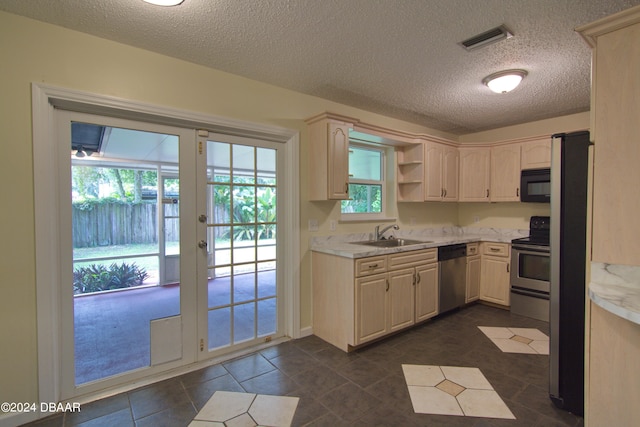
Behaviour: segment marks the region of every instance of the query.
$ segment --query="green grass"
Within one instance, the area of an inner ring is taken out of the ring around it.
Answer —
[[[123,262],[130,263],[134,263],[148,271],[158,271],[158,256],[140,257],[131,257],[136,255],[152,253],[157,253],[159,249],[157,244],[131,244],[127,245],[119,245],[85,248],[73,248],[74,268],[88,266],[92,264],[98,264],[109,265],[113,263],[121,264]],[[168,242],[166,246],[168,255],[179,254],[179,242]],[[121,257],[121,259],[115,259],[96,261],[77,262],[76,260],[112,257]]]

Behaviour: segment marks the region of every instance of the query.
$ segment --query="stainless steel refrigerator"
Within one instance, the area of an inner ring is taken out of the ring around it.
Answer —
[[[583,415],[584,410],[585,282],[586,253],[588,172],[589,162],[589,132],[584,131],[571,133],[552,135],[551,193],[551,219],[550,242],[551,269],[550,278],[551,287],[550,298],[550,397],[556,406],[578,415]]]

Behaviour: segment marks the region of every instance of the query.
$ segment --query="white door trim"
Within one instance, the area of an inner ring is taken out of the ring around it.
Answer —
[[[57,178],[59,167],[56,152],[56,144],[51,143],[56,134],[55,130],[54,107],[80,112],[111,116],[194,129],[205,129],[212,132],[254,137],[284,143],[287,162],[290,167],[284,190],[290,197],[290,202],[285,207],[285,223],[291,225],[291,232],[284,243],[286,264],[284,271],[286,292],[289,296],[285,310],[285,333],[292,338],[300,337],[300,289],[299,164],[299,134],[294,130],[181,110],[112,97],[36,83],[32,83],[32,92],[34,179],[36,279],[38,346],[38,364],[39,400],[43,402],[58,402],[60,398],[60,319],[58,295],[60,280],[58,245],[59,239],[59,207]]]

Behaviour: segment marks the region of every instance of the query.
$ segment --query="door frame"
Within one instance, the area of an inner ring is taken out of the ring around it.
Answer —
[[[283,193],[290,195],[284,209],[283,223],[290,224],[292,229],[283,242],[285,250],[284,258],[287,262],[283,265],[285,305],[285,334],[292,338],[300,338],[300,288],[299,265],[300,261],[299,186],[299,132],[290,129],[209,115],[63,88],[33,82],[32,87],[32,117],[34,176],[35,237],[38,365],[38,378],[39,400],[43,402],[59,402],[61,387],[61,337],[59,300],[61,283],[60,276],[60,257],[59,253],[60,233],[58,173],[61,166],[58,161],[56,138],[56,116],[54,108],[92,114],[115,117],[192,129],[205,129],[211,132],[233,134],[283,143],[288,170],[288,178],[283,185]]]

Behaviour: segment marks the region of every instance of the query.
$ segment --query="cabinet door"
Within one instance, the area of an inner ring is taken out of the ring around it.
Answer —
[[[429,201],[440,201],[443,196],[444,189],[442,181],[442,170],[443,146],[439,144],[431,142],[427,142],[425,146],[425,195],[424,200]]]
[[[388,290],[390,286],[386,274],[380,274],[378,275],[355,279],[356,303],[356,311],[355,315],[356,325],[356,345],[385,335],[388,331],[387,324],[387,308]]]
[[[434,263],[416,267],[415,303],[416,317],[416,322],[422,321],[432,317],[438,314],[438,263]]]
[[[520,201],[520,196],[519,192],[521,168],[520,167],[520,144],[510,144],[491,148],[491,190],[490,197],[492,202],[511,201]]]
[[[521,169],[523,170],[527,169],[546,168],[551,166],[551,138],[545,138],[545,139],[533,141],[529,141],[522,144],[521,150]]]
[[[471,202],[488,202],[490,189],[490,148],[460,148],[459,152],[460,154],[460,189],[459,200]]]
[[[407,327],[415,323],[414,312],[414,282],[415,278],[414,273],[414,268],[390,272],[389,275],[389,309],[388,313],[390,322],[389,327],[390,332]]]
[[[348,156],[349,150],[349,126],[343,124],[333,123],[329,123],[328,126],[328,187],[329,194],[327,198],[337,200],[348,199],[348,188],[349,160]]]
[[[459,168],[459,152],[457,148],[451,147],[445,147],[442,159],[442,184],[444,189],[443,200],[446,201],[458,201]]]
[[[479,297],[480,288],[481,272],[481,259],[479,255],[474,256],[467,257],[467,268],[466,291],[466,295],[465,302],[468,303],[477,300]]]
[[[509,283],[510,279],[509,266],[509,258],[486,257],[482,257],[481,268],[480,299],[502,305],[509,306],[510,302],[509,297],[510,288]]]

